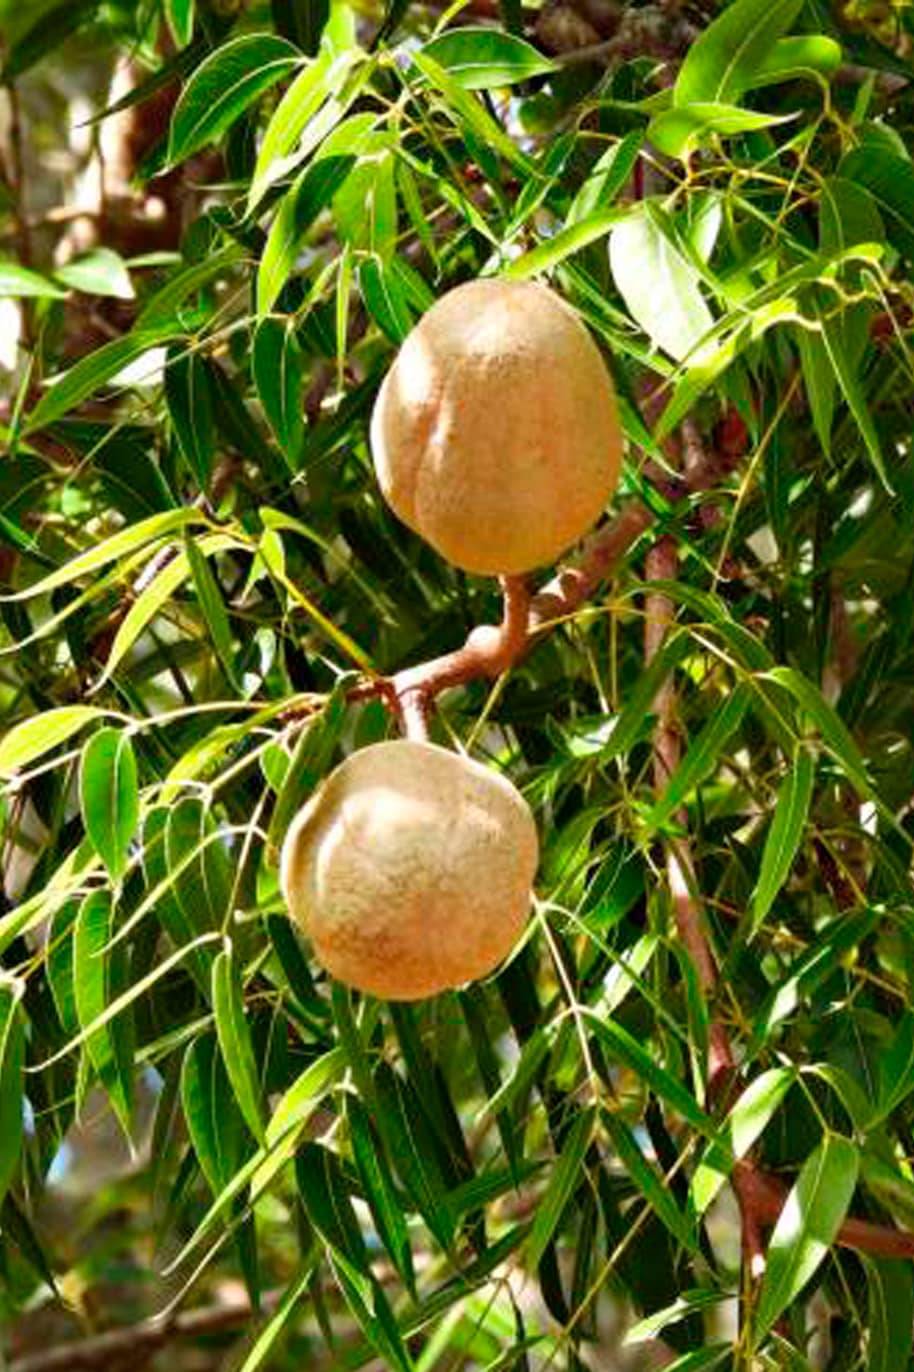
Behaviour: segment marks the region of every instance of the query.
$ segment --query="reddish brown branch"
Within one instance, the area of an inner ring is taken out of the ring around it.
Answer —
[[[667,844],[666,868],[678,935],[694,965],[703,994],[710,999],[716,991],[717,971],[703,925],[702,911],[695,895],[697,879],[688,838],[672,838]],[[682,744],[675,686],[671,677],[661,687],[653,703],[656,722],[653,744],[654,787],[658,795],[663,793],[681,758]],[[661,646],[673,622],[675,608],[670,598],[661,593],[652,593],[646,597],[645,644],[645,662],[648,666]],[[733,1075],[734,1061],[728,1037],[722,1024],[715,1019],[711,1023],[708,1071],[710,1096],[716,1096]],[[679,564],[675,540],[667,536],[659,539],[647,553],[644,578],[648,581],[676,581]],[[680,811],[676,818],[682,827],[686,821],[685,811]]]
[[[127,1366],[142,1367],[156,1352],[177,1338],[194,1339],[246,1326],[256,1316],[247,1300],[222,1303],[151,1319],[137,1325],[115,1329],[18,1358],[9,1365],[9,1372],[89,1372],[93,1369]],[[267,1309],[276,1305],[277,1296],[271,1293],[263,1300]]]

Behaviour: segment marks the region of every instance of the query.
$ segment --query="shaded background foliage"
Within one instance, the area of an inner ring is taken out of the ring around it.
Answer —
[[[0,923],[0,1258],[7,1347],[26,1369],[71,1339],[66,1367],[181,1359],[186,1367],[601,1368],[908,1368],[914,1305],[910,1261],[831,1245],[846,1214],[890,1230],[913,1223],[911,842],[914,514],[911,456],[911,13],[904,3],[571,4],[359,7],[313,3],[54,3],[1,7],[6,101],[0,285],[7,350],[0,516],[5,904]],[[396,731],[382,698],[359,698],[358,683],[451,650],[500,611],[496,583],[456,574],[388,514],[373,483],[365,432],[373,398],[396,345],[435,296],[460,281],[492,272],[548,278],[581,312],[613,366],[629,447],[619,506],[640,500],[654,521],[588,605],[569,616],[496,681],[469,681],[439,701],[433,735],[507,770],[535,807],[544,851],[529,937],[496,979],[415,1007],[362,1002],[322,977],[285,917],[275,878],[278,846],[292,813],[342,754]],[[738,1221],[725,1177],[750,1149],[756,1165],[795,1190],[770,1243],[767,1275],[741,1270]],[[677,937],[667,855],[686,837],[695,869],[687,904],[703,918],[719,969],[709,990]],[[658,653],[645,654],[651,548],[674,576],[660,588],[673,623]],[[722,1026],[736,1055],[735,1083],[708,1092],[709,1041]],[[663,711],[682,758],[672,777],[654,777]],[[680,481],[692,461],[713,468],[714,483]]]

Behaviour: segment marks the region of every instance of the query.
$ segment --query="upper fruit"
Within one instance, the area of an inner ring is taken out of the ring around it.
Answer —
[[[461,285],[437,300],[407,337],[378,394],[371,423],[371,450],[381,490],[394,511],[450,562],[467,571],[484,574],[518,574],[553,561],[593,525],[618,483],[622,442],[612,382],[598,348],[573,310],[548,288],[535,283],[486,278]]]

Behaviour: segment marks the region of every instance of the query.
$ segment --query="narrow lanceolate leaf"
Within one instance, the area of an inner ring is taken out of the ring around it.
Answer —
[[[36,432],[64,416],[107,383],[130,364],[162,343],[175,331],[175,325],[169,324],[158,329],[150,328],[132,332],[93,351],[79,361],[50,386],[24,422],[22,432],[26,434]]]
[[[443,1248],[450,1249],[453,1237],[454,1225],[442,1179],[434,1157],[433,1149],[427,1146],[427,1130],[422,1129],[423,1122],[418,1112],[414,1098],[388,1064],[382,1062],[376,1073],[375,1083],[378,1108],[377,1124],[389,1156],[430,1231]]]
[[[863,1261],[867,1274],[869,1324],[866,1372],[909,1372],[911,1348],[911,1330],[914,1323],[914,1277],[909,1260],[876,1259],[864,1257]]]
[[[709,1143],[693,1177],[690,1190],[693,1203],[697,1212],[703,1215],[730,1174],[734,1163],[745,1155],[761,1134],[785,1098],[795,1079],[795,1074],[787,1068],[773,1068],[763,1073],[748,1085],[734,1105],[720,1129],[718,1136]]]
[[[302,58],[299,50],[278,36],[266,33],[247,35],[219,46],[195,71],[182,92],[172,116],[168,153],[169,163],[178,162],[222,136],[251,103],[273,85]]]
[[[256,1372],[265,1365],[265,1361],[288,1322],[297,1312],[312,1279],[314,1269],[312,1259],[290,1283],[274,1313],[259,1334],[238,1372]]]
[[[843,769],[845,774],[861,795],[870,797],[873,793],[873,787],[858,747],[844,722],[815,685],[792,667],[775,667],[765,675],[786,688],[817,727],[826,746]]]
[[[848,355],[840,319],[829,317],[821,320],[822,339],[842,392],[861,434],[877,475],[888,492],[893,491],[886,467],[880,439],[863,384]]]
[[[89,294],[126,300],[134,298],[135,293],[126,264],[120,254],[107,247],[98,247],[72,260],[64,266],[56,269],[55,274],[57,280],[76,290]]]
[[[421,51],[443,67],[463,88],[470,90],[503,87],[555,70],[555,64],[537,49],[524,40],[492,28],[451,28],[424,45]]]
[[[392,1262],[410,1292],[415,1296],[415,1278],[407,1224],[383,1147],[373,1127],[367,1110],[359,1098],[351,1095],[347,1101],[346,1113],[350,1131],[353,1156],[365,1196],[380,1238]]]
[[[200,513],[187,509],[172,509],[140,521],[80,553],[63,566],[21,591],[0,597],[0,601],[19,601],[47,594],[58,587],[70,584],[110,563],[168,535],[184,525],[201,521]]]
[[[632,1131],[625,1122],[610,1111],[603,1110],[601,1117],[619,1161],[633,1184],[677,1242],[691,1252],[698,1253],[697,1229],[694,1216],[682,1212],[669,1186],[643,1153]]]
[[[139,796],[136,758],[130,736],[124,730],[107,727],[96,731],[87,741],[81,757],[79,784],[80,802],[84,826],[93,846],[113,878],[120,878],[125,870],[129,845],[135,833],[139,814]]]
[[[414,1365],[403,1342],[398,1325],[381,1285],[369,1270],[362,1270],[337,1253],[331,1257],[331,1264],[347,1303],[366,1338],[383,1360],[383,1365],[395,1372],[414,1372]]]
[[[879,1089],[876,1113],[876,1120],[886,1118],[914,1089],[914,1012],[906,1011],[899,1021],[892,1039],[879,1058]]]
[[[194,589],[215,650],[228,682],[237,687],[237,680],[234,661],[234,646],[231,625],[220,588],[209,562],[198,541],[188,534],[185,539],[185,546]]]
[[[182,1109],[190,1138],[202,1172],[213,1194],[217,1196],[231,1181],[241,1161],[244,1149],[243,1128],[232,1095],[227,1075],[212,1033],[201,1035],[189,1044],[182,1063],[180,1084]]]
[[[261,144],[248,196],[248,210],[254,210],[271,183],[288,167],[286,159],[295,148],[301,134],[327,98],[328,85],[334,84],[330,79],[331,54],[324,48],[301,69],[284,94],[267,124]],[[352,61],[347,54],[337,62],[348,68]]]
[[[195,0],[165,0],[165,11],[169,26],[176,46],[182,48],[189,44],[193,35],[195,7]]]
[[[699,273],[673,241],[649,204],[633,210],[612,230],[609,243],[610,264],[615,283],[633,317],[655,345],[677,361],[684,359],[714,325],[713,317],[699,287]]]
[[[23,1134],[23,1080],[25,1049],[25,1031],[20,1004],[25,985],[6,977],[0,984],[0,1203],[6,1194],[18,1168]]]
[[[298,1190],[309,1220],[333,1253],[338,1254],[365,1272],[368,1268],[367,1248],[353,1206],[339,1158],[330,1148],[310,1140],[301,1146],[296,1154],[295,1171]]]
[[[13,727],[0,742],[0,775],[8,775],[28,765],[64,742],[88,723],[104,714],[103,709],[81,705],[61,707],[44,712]]]
[[[184,795],[169,809],[165,832],[165,852],[169,871],[174,875],[173,887],[178,902],[196,937],[202,933],[221,928],[229,915],[232,881],[228,858],[222,837],[203,800],[195,795]]]
[[[124,944],[109,952],[108,945],[114,933],[114,914],[110,892],[99,889],[87,896],[82,904],[75,924],[73,958],[75,1003],[80,1026],[85,1031],[104,1015],[116,996]],[[93,1067],[108,1095],[116,1115],[129,1139],[133,1104],[132,1047],[128,1021],[110,1020],[92,1031],[86,1039],[86,1049]]]
[[[364,302],[371,316],[391,342],[401,344],[412,328],[414,317],[409,303],[395,270],[378,256],[372,255],[362,261],[358,270],[358,277]]]
[[[802,8],[803,0],[736,0],[712,22],[688,49],[674,88],[674,103],[680,106],[707,101],[737,103],[743,92],[752,86],[758,67],[782,36],[790,29]]]
[[[35,272],[21,266],[14,261],[0,260],[0,298],[22,299],[27,298],[39,298],[62,299],[68,293],[58,285]]]
[[[804,1164],[796,1183],[787,1198],[769,1244],[766,1270],[759,1294],[753,1327],[756,1345],[812,1277],[830,1248],[847,1213],[856,1184],[859,1166],[858,1150],[847,1138],[827,1133]]]
[[[282,201],[269,232],[258,269],[256,292],[258,313],[262,315],[271,309],[294,268],[305,233],[320,213],[327,207],[355,164],[356,159],[350,155],[323,157],[312,163],[301,173]]]
[[[751,688],[744,682],[731,693],[721,707],[714,712],[691,745],[670,780],[662,797],[649,814],[646,821],[649,828],[654,829],[660,827],[678,810],[692,790],[715,770],[725,747],[742,722],[751,700]]]
[[[752,928],[755,932],[764,921],[789,874],[802,840],[812,795],[815,775],[815,762],[810,752],[804,748],[799,748],[780,787],[774,815],[765,843],[752,909]]]
[[[531,1269],[538,1265],[550,1244],[576,1186],[581,1183],[584,1158],[592,1138],[597,1114],[592,1106],[581,1110],[564,1141],[561,1152],[552,1170],[548,1185],[539,1202],[528,1243],[528,1259]]]
[[[304,359],[292,322],[265,317],[255,331],[252,355],[252,372],[264,413],[290,470],[297,471],[304,437],[304,414],[301,395],[304,378]]]
[[[895,154],[880,146],[866,146],[854,150],[843,159],[838,169],[840,175],[865,187],[873,198],[883,218],[889,239],[899,252],[909,260],[914,259],[914,165],[903,156]]]
[[[212,971],[212,1001],[219,1044],[233,1092],[247,1124],[253,1135],[262,1143],[265,1136],[262,1094],[256,1066],[249,1024],[246,1018],[242,984],[231,946],[223,949],[215,959]]]
[[[687,159],[695,149],[711,135],[725,136],[754,131],[789,121],[794,115],[776,116],[717,102],[695,102],[683,107],[676,106],[655,116],[648,129],[648,138],[658,148],[670,156]]]
[[[208,489],[215,451],[215,437],[212,394],[208,370],[204,359],[196,352],[188,350],[185,345],[177,345],[169,350],[164,377],[165,396],[171,420],[181,448],[193,472],[201,492]]]
[[[687,1089],[674,1077],[654,1060],[643,1046],[628,1031],[611,1019],[606,1019],[584,1008],[582,1015],[611,1058],[623,1062],[636,1076],[705,1137],[712,1138],[715,1134],[715,1125]]]

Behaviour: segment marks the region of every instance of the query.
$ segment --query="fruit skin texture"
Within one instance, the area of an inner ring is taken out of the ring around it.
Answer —
[[[538,840],[532,812],[514,785],[491,770],[437,745],[407,739],[374,744],[351,755],[333,772],[293,820],[282,848],[280,881],[290,914],[311,939],[317,958],[335,978],[358,989],[391,1000],[417,1000],[486,975],[507,955],[527,922],[538,855]]]
[[[406,338],[378,393],[371,424],[371,449],[381,490],[394,512],[455,566],[479,574],[519,574],[554,560],[593,525],[618,483],[622,444],[613,384],[597,346],[573,310],[549,288],[536,283],[486,278],[461,285],[438,299]]]

